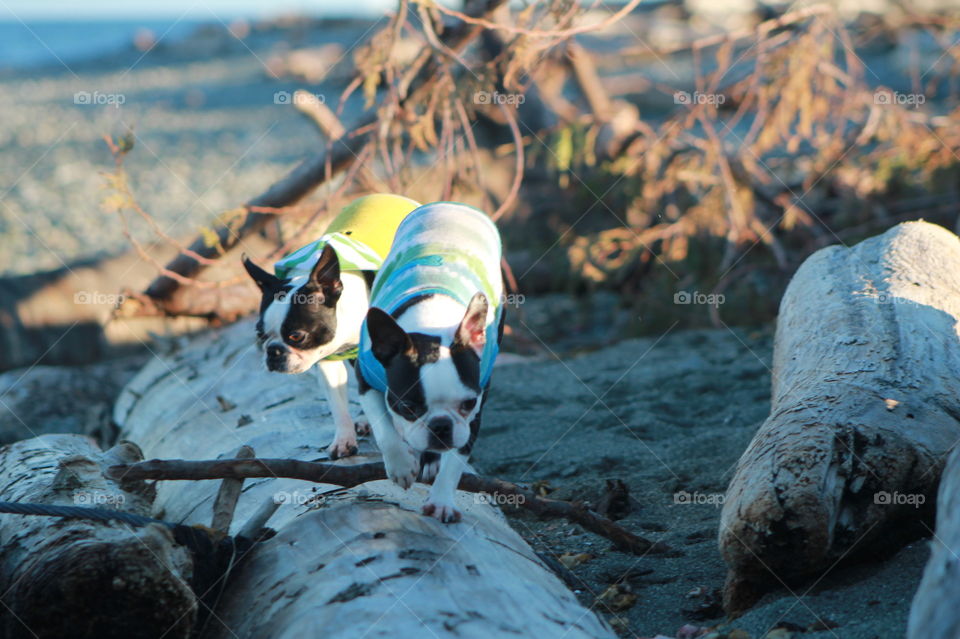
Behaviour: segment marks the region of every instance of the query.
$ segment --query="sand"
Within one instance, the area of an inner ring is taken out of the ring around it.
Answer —
[[[548,354],[544,360],[503,366],[495,373],[493,392],[473,461],[480,471],[523,483],[548,482],[552,497],[598,501],[607,479],[620,479],[629,486],[631,511],[620,523],[628,528],[680,551],[678,556],[632,556],[611,549],[607,541],[565,523],[539,521],[523,513],[511,515],[514,525],[537,550],[552,556],[585,552],[597,556],[573,568],[566,576],[583,601],[609,619],[625,618],[628,636],[672,636],[685,623],[729,630],[740,627],[756,639],[779,626],[808,628],[820,621],[834,629],[795,635],[799,637],[857,639],[903,637],[910,603],[928,555],[927,543],[921,540],[901,549],[896,555],[865,564],[836,567],[818,582],[773,590],[744,617],[727,623],[717,609],[709,613],[710,597],[723,584],[725,568],[716,545],[720,508],[711,504],[721,498],[738,458],[768,413],[772,327],[752,331],[730,330],[675,332],[664,337],[632,340],[561,361]],[[597,599],[611,584],[623,579],[637,596],[637,603],[619,614]],[[676,503],[674,495],[681,491],[700,495],[698,503]],[[688,613],[707,606],[704,620]]]
[[[113,160],[102,137],[134,132],[135,145],[125,162],[137,200],[172,236],[187,236],[225,210],[264,190],[325,143],[318,129],[289,104],[275,104],[274,94],[309,86],[292,78],[273,79],[266,64],[290,48],[282,43],[291,33],[268,32],[254,35],[242,43],[223,32],[187,41],[163,41],[146,56],[131,46],[95,61],[58,63],[39,69],[0,72],[0,175],[4,176],[0,197],[0,276],[57,268],[85,259],[113,254],[130,248],[116,214],[104,212],[100,205],[107,195],[101,172],[113,169]],[[350,24],[332,32],[314,29],[295,42],[299,47],[338,40],[349,62],[348,48],[367,27]],[[341,77],[311,88],[335,105],[345,83]],[[131,224],[138,239],[151,239],[148,226],[132,215]],[[84,91],[102,103],[76,104],[75,95]],[[346,123],[360,109],[348,109]]]

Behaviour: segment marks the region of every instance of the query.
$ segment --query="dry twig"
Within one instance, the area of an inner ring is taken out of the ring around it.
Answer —
[[[330,464],[289,459],[232,459],[192,461],[155,459],[138,463],[111,466],[106,473],[110,478],[127,481],[148,479],[165,480],[190,480],[268,478],[290,478],[345,487],[353,487],[367,482],[387,479],[383,464],[378,462],[353,465]],[[540,497],[533,490],[505,481],[466,473],[461,479],[459,489],[469,492],[516,496],[518,505],[543,517],[564,518],[612,541],[618,549],[636,554],[665,553],[672,549],[661,542],[654,542],[629,532],[614,522],[595,513],[581,502],[568,502]]]

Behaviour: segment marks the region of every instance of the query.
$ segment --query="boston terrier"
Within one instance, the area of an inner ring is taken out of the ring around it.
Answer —
[[[327,449],[331,460],[349,456],[358,452],[356,428],[348,410],[346,361],[356,357],[361,326],[369,306],[369,287],[392,243],[395,232],[402,219],[420,204],[407,198],[389,194],[374,194],[354,200],[333,220],[322,237],[275,263],[275,274],[271,274],[244,257],[243,265],[262,292],[259,320],[256,327],[258,343],[264,351],[267,370],[281,373],[302,373],[316,365],[325,384],[327,397],[336,427],[334,439]]]
[[[458,521],[462,514],[455,508],[455,491],[480,428],[481,413],[503,329],[501,243],[497,228],[485,213],[463,204],[440,202],[420,206],[404,219],[397,231],[394,243],[373,284],[371,302],[360,338],[360,351],[356,366],[362,406],[381,451],[389,478],[406,489],[418,478],[434,481],[422,512],[446,523]]]

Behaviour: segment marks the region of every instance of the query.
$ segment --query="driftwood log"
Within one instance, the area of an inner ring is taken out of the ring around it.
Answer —
[[[945,229],[925,222],[908,222],[850,248],[832,246],[815,253],[799,268],[782,299],[775,341],[771,411],[740,460],[726,495],[719,531],[719,546],[729,569],[723,600],[729,612],[739,612],[753,604],[766,585],[801,580],[819,574],[844,558],[895,548],[910,538],[922,535],[932,514],[937,484],[949,450],[960,436],[960,342],[956,325],[960,317],[960,239]]]
[[[960,598],[960,446],[951,453],[942,475],[937,504],[937,521],[935,534],[931,542],[931,554],[912,604],[908,625],[908,639],[926,639],[932,637],[960,637],[960,609],[956,606]]]
[[[205,632],[206,637],[394,636],[485,637],[499,634],[517,636],[613,637],[612,633],[591,611],[585,610],[492,505],[467,493],[457,494],[464,522],[446,526],[418,512],[427,488],[419,484],[406,492],[387,481],[373,481],[348,489],[328,484],[267,477],[247,480],[235,510],[231,535],[250,527],[245,524],[281,502],[266,524],[278,534],[257,546],[228,580]],[[198,338],[180,352],[150,362],[119,396],[114,415],[124,438],[137,441],[149,457],[207,458],[233,454],[240,445],[249,445],[262,457],[326,462],[325,442],[334,431],[331,416],[312,375],[291,376],[265,372],[254,344],[253,322],[247,321]],[[158,481],[155,514],[169,521],[205,524],[210,521],[219,482],[205,481]],[[359,456],[335,462],[340,466],[380,461],[369,440],[361,439]]]
[[[188,583],[193,569],[190,552],[175,543],[170,530],[157,524],[135,529],[124,523],[5,514],[0,516],[0,577],[2,636],[8,639],[19,637],[132,638],[147,637],[189,637],[197,615],[197,601]],[[0,501],[95,507],[148,515],[150,510],[149,494],[140,483],[119,484],[105,478],[102,471],[108,466],[140,459],[138,448],[126,443],[102,453],[88,437],[76,435],[46,435],[0,448]]]

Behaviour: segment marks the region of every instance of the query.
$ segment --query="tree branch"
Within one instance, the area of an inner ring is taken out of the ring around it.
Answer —
[[[187,251],[179,253],[165,268],[164,272],[149,285],[145,292],[161,308],[181,285],[178,277],[193,279],[204,267],[196,257],[218,259],[223,253],[237,245],[245,237],[256,232],[275,216],[271,213],[253,211],[287,207],[306,197],[318,186],[347,167],[356,160],[358,151],[376,129],[369,126],[379,121],[375,111],[361,118],[350,133],[336,141],[329,153],[323,152],[304,161],[289,174],[260,195],[248,201],[243,208],[242,214],[213,227],[213,236],[202,234],[193,241]],[[406,96],[401,99],[401,105],[409,101],[416,101],[424,91],[428,91],[439,75],[437,71],[440,63],[434,59],[432,64],[424,65],[412,80]],[[481,32],[483,28],[467,23],[462,23],[456,27],[448,30],[441,39],[446,49],[458,53]],[[476,16],[489,14],[503,4],[506,0],[487,0],[480,4]]]
[[[108,468],[105,475],[116,480],[191,480],[269,478],[288,478],[335,485],[348,488],[372,481],[386,479],[384,464],[376,462],[347,466],[289,459],[231,459],[191,461],[156,459],[132,464],[115,465]],[[581,502],[569,502],[540,497],[532,490],[506,481],[464,473],[458,488],[468,492],[517,497],[512,502],[542,517],[566,519],[610,540],[618,549],[638,555],[670,552],[671,548],[665,544],[651,541],[628,531],[614,522],[595,513]]]

